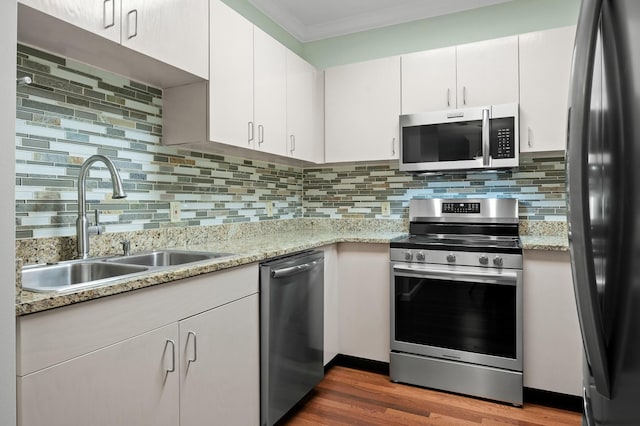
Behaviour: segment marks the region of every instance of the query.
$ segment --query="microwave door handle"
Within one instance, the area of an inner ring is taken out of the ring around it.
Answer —
[[[489,115],[489,109],[482,109],[482,146],[483,166],[487,167],[491,167],[490,146],[490,133],[489,128],[490,124]]]

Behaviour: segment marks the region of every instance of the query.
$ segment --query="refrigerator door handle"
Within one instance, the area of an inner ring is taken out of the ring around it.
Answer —
[[[589,199],[588,159],[589,121],[594,62],[602,0],[584,0],[580,12],[578,23],[572,68],[568,132],[568,158],[567,167],[569,239],[574,287],[584,347],[597,392],[607,398],[611,398],[611,389],[602,315],[600,308],[593,257]]]

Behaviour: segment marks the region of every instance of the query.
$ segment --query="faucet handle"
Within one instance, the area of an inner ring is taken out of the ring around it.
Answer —
[[[98,209],[95,209],[94,212],[95,223],[93,226],[89,226],[88,229],[88,233],[91,235],[99,235],[103,233],[104,231],[104,226],[100,224],[100,214]]]
[[[123,240],[125,241],[121,241],[121,243],[123,251],[123,256],[128,256],[131,254],[130,251],[130,241],[128,240]]]

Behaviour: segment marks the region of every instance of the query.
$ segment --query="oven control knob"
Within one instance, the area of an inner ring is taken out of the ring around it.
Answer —
[[[421,251],[417,254],[417,260],[420,261],[424,261],[425,259],[425,253]]]
[[[456,260],[456,256],[453,254],[448,254],[446,258],[447,261],[451,263],[455,262]]]
[[[406,253],[405,251],[405,260],[407,261],[411,261],[413,258],[413,253],[411,251],[407,251]]]
[[[503,266],[503,258],[499,256],[496,256],[493,260],[493,264],[496,266],[501,267]]]
[[[485,255],[481,255],[479,258],[479,263],[483,265],[487,265],[489,260],[487,256]]]

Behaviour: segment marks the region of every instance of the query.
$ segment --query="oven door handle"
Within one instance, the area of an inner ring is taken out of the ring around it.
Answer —
[[[455,271],[435,269],[427,269],[413,266],[393,265],[394,272],[396,271],[406,273],[413,277],[420,278],[425,278],[441,280],[452,280],[470,282],[493,283],[502,283],[510,285],[515,285],[517,280],[517,273],[512,271],[496,273],[490,272],[482,272],[482,273],[463,271]]]

